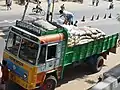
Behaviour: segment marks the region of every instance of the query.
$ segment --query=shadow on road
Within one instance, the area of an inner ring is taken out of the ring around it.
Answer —
[[[5,9],[0,9],[0,11],[8,11]]]
[[[77,80],[82,79],[87,77],[89,75],[94,73],[90,72],[91,71],[87,68],[90,68],[86,65],[81,65],[83,66],[78,66],[74,68],[71,66],[67,66],[64,72],[64,74],[63,79],[59,81],[58,86],[58,87],[62,85],[63,84],[68,83],[68,82],[76,79]],[[93,81],[89,81],[88,82],[92,83],[96,83]],[[87,81],[86,81],[86,82],[87,82]]]
[[[90,83],[88,84],[92,84],[97,83],[93,80],[87,80],[84,82]]]
[[[6,5],[0,4],[1,7],[6,7]]]

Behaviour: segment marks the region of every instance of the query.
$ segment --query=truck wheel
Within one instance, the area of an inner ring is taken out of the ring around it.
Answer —
[[[56,84],[57,86],[57,81],[55,77],[53,76],[49,76],[45,81],[42,87],[43,89],[44,90],[55,90]]]
[[[93,66],[93,72],[99,72],[101,70],[104,63],[104,58],[101,56],[99,56]]]

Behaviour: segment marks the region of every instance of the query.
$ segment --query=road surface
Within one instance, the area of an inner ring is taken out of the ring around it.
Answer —
[[[98,80],[97,79],[99,76],[100,75],[104,72],[108,70],[116,65],[120,63],[120,48],[117,49],[117,54],[112,54],[111,52],[106,61],[105,62],[103,69],[99,72],[95,74],[91,74],[88,70],[88,68],[82,67],[78,67],[77,69],[71,70],[68,72],[66,72],[64,79],[61,85],[62,86],[57,87],[56,90],[77,90],[75,89],[79,90],[77,89],[82,90],[86,90],[92,86],[95,85],[95,84]]]

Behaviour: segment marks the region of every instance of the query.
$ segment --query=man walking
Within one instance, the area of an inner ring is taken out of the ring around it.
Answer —
[[[109,6],[109,9],[113,9],[114,7],[114,5],[112,1]]]
[[[7,10],[11,10],[12,0],[6,0],[6,2]]]
[[[64,4],[60,6],[61,10],[64,11],[65,9],[65,5]]]
[[[96,6],[98,6],[99,2],[99,0],[96,0]]]
[[[95,1],[96,0],[92,0],[92,5],[94,5]]]

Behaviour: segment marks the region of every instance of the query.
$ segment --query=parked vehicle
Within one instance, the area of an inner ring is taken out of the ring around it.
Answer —
[[[92,72],[97,72],[101,70],[104,63],[104,59],[106,59],[109,54],[109,52],[113,52],[115,53],[117,43],[118,35],[117,33],[113,35],[109,36],[103,36],[99,38],[92,38],[91,40],[79,42],[80,38],[78,41],[78,36],[82,36],[81,33],[75,34],[74,35],[71,29],[68,28],[73,26],[62,26],[42,20],[38,20],[38,21],[31,22],[23,21],[16,21],[16,25],[10,27],[9,34],[7,39],[5,48],[4,53],[4,59],[7,63],[7,64],[9,71],[9,79],[14,82],[26,89],[29,90],[31,89],[42,88],[45,90],[54,90],[59,80],[63,78],[64,70],[68,65],[76,65],[84,63],[87,63],[91,69]],[[76,30],[72,30],[75,31],[80,32],[82,31]],[[93,30],[89,27],[87,31],[90,29]],[[72,29],[75,29],[75,25],[74,28]],[[73,43],[69,43],[72,42],[73,40]],[[93,29],[96,30],[98,29]]]
[[[117,65],[111,69],[103,73],[103,75],[101,75],[102,80],[94,85],[94,86],[88,89],[89,90],[110,90],[108,89],[115,90],[119,90],[120,84],[120,71],[119,73],[120,68],[120,64]],[[102,84],[102,88],[101,86]],[[107,83],[106,84],[106,82],[107,82]]]

